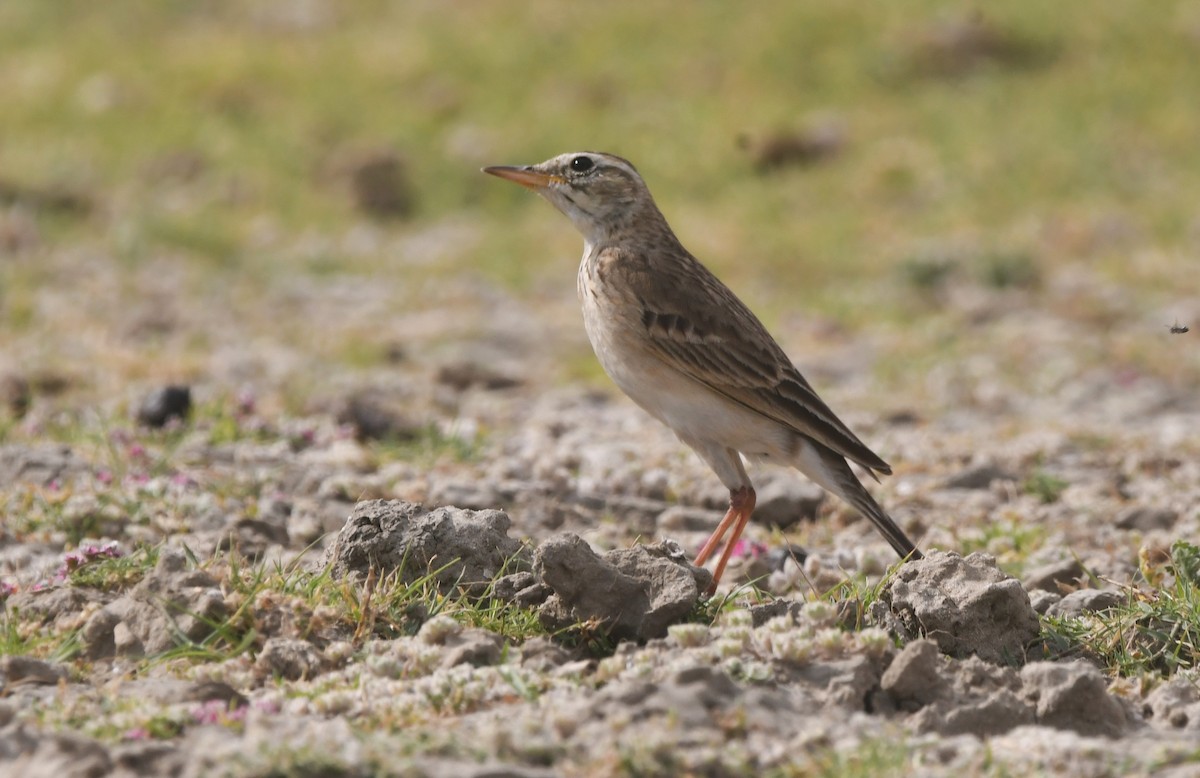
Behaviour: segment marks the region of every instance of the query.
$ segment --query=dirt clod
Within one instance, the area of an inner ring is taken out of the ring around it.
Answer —
[[[1118,737],[1128,728],[1126,712],[1123,705],[1107,691],[1105,679],[1096,668],[1085,662],[1038,662],[1027,665],[1021,672],[1025,698],[1036,706],[1037,722],[1059,729],[1071,730],[1083,735]]]
[[[709,571],[689,565],[677,545],[669,542],[612,551],[600,556],[578,535],[567,534],[547,540],[536,550],[534,571],[554,593],[541,607],[541,619],[549,630],[561,629],[582,621],[597,621],[611,638],[619,640],[643,640],[666,636],[667,627],[685,617],[712,580]]]
[[[1011,663],[1023,661],[1026,648],[1039,634],[1039,623],[1028,596],[1018,581],[999,570],[993,557],[977,552],[964,558],[953,552],[930,552],[924,559],[911,562],[902,567],[885,591],[875,612],[879,619],[910,640],[922,636],[935,640],[941,651],[954,657],[978,656],[990,662]]]
[[[927,639],[910,642],[894,660],[882,676],[881,687],[893,697],[899,707],[903,709],[916,709],[933,701],[941,692],[944,682],[941,675],[941,655],[935,642]]]
[[[1079,617],[1085,614],[1106,610],[1118,606],[1127,598],[1120,593],[1112,590],[1083,589],[1069,593],[1047,608],[1046,614],[1055,617]]]
[[[295,680],[312,678],[320,672],[322,665],[321,655],[311,643],[306,640],[274,637],[266,641],[256,660],[256,667],[263,675],[283,678],[289,680]]]
[[[507,535],[511,520],[505,513],[495,510],[476,511],[447,507],[426,511],[421,504],[399,501],[373,500],[357,504],[325,557],[335,577],[365,578],[372,567],[381,575],[396,570],[409,581],[431,573],[443,587],[465,586],[481,591],[501,570],[528,567],[527,552],[522,544]]]

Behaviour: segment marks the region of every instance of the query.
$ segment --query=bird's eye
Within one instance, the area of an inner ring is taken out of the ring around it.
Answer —
[[[576,156],[570,162],[570,167],[572,171],[582,173],[592,169],[594,165],[593,161],[588,156]]]

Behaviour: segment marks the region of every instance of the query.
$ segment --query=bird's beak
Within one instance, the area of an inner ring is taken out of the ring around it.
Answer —
[[[486,173],[508,180],[535,191],[543,189],[554,183],[561,183],[562,179],[560,177],[538,172],[529,167],[497,166],[492,166],[481,169]]]

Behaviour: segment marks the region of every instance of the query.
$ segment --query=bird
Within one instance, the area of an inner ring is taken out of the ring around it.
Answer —
[[[566,153],[534,165],[484,167],[482,171],[533,190],[567,216],[585,240],[576,286],[588,338],[603,369],[630,399],[671,430],[705,462],[730,492],[729,508],[695,558],[694,565],[704,566],[729,533],[707,594],[713,594],[756,504],[756,493],[744,465],[745,458],[791,466],[868,518],[902,559],[921,559],[922,553],[865,488],[848,463],[854,462],[873,478],[893,473],[890,465],[870,449],[833,413],[746,304],[680,243],[633,163],[615,154],[587,151]]]

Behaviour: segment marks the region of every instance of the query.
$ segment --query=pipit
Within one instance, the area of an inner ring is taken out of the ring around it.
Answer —
[[[790,465],[855,508],[871,521],[901,557],[920,558],[921,553],[863,486],[846,461],[855,462],[874,478],[892,468],[858,439],[821,399],[749,308],[680,244],[632,163],[619,157],[594,151],[563,154],[536,165],[486,167],[483,171],[534,190],[566,215],[586,240],[577,280],[587,334],[602,367],[626,395],[669,428],[701,457],[730,491],[729,509],[694,561],[703,566],[728,532],[732,531],[714,571],[713,591],[754,508],[756,496],[742,457]]]

